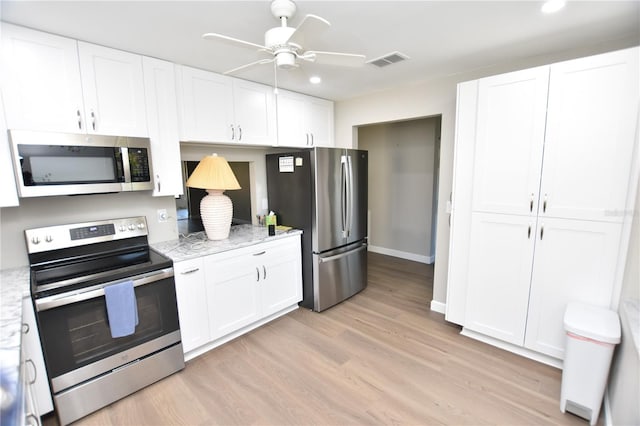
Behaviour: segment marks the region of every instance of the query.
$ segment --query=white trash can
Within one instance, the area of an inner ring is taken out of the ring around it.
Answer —
[[[590,421],[590,425],[595,425],[598,420],[615,345],[619,343],[621,334],[619,318],[617,313],[608,309],[575,302],[571,302],[567,306],[564,318],[564,326],[567,336],[562,378],[560,407],[562,412],[568,411]]]

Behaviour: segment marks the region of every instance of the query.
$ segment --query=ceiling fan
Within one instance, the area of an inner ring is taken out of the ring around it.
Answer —
[[[239,46],[256,49],[273,57],[261,59],[229,70],[223,74],[230,74],[253,66],[271,63],[273,62],[279,69],[291,69],[299,66],[299,60],[322,64],[351,67],[363,66],[365,59],[365,55],[322,51],[306,50],[303,46],[306,42],[315,38],[332,25],[328,21],[318,16],[309,14],[305,16],[300,24],[295,28],[287,26],[287,22],[296,13],[296,4],[290,0],[272,0],[270,9],[274,17],[280,20],[282,26],[274,27],[265,32],[264,45],[254,43],[215,33],[205,33],[202,37],[206,39],[223,41]]]

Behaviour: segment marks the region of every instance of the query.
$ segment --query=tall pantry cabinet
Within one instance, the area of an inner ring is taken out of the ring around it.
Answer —
[[[463,325],[466,334],[500,344],[505,341],[508,349],[558,360],[564,357],[563,314],[568,301],[578,301],[608,307],[612,305],[626,251],[625,214],[633,204],[638,170],[637,124],[639,93],[638,47],[461,83],[458,88],[458,97],[451,242],[446,320]]]

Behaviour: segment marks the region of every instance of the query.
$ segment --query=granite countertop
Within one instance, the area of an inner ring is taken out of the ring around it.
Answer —
[[[208,255],[253,245],[257,243],[285,238],[295,235],[300,235],[302,231],[294,229],[287,231],[276,230],[276,236],[269,236],[267,228],[263,226],[249,225],[232,226],[228,239],[216,241],[208,240],[204,232],[193,233],[186,236],[182,236],[176,240],[171,240],[159,243],[152,243],[151,247],[168,257],[177,262]]]
[[[20,375],[22,328],[22,299],[29,294],[29,275],[29,266],[11,269],[0,271],[0,402],[0,424],[21,424],[16,421],[22,417],[21,377]]]

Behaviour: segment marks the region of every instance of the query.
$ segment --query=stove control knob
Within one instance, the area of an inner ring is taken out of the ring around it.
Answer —
[[[49,243],[53,241],[53,239],[51,235],[47,235],[45,238],[45,241]]]
[[[31,242],[36,245],[40,243],[40,238],[38,236],[34,236],[33,238],[32,236]]]
[[[138,229],[142,230],[143,229],[145,228],[145,224],[141,222],[142,223],[140,223],[137,225]]]
[[[134,229],[135,231],[135,226],[134,224],[130,224],[128,227],[128,229],[133,231]]]
[[[121,232],[125,232],[127,228],[126,227],[125,225],[121,225],[119,228],[119,229]]]

